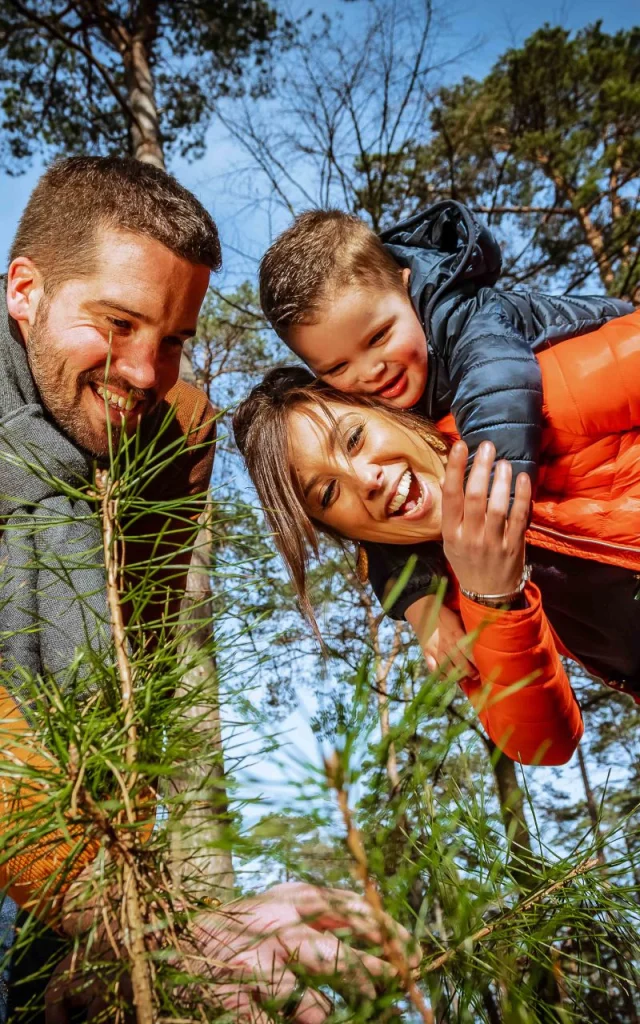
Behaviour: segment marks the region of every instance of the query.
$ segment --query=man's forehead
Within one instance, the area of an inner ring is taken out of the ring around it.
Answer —
[[[101,302],[134,314],[140,319],[153,319],[172,310],[178,313],[181,308],[198,311],[208,286],[210,272],[208,267],[194,264],[179,257],[157,240],[130,232],[101,229],[96,239],[96,250],[91,273],[78,281],[86,302]]]

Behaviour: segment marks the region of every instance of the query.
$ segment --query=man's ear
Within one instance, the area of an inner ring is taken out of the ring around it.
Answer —
[[[410,278],[410,268],[407,267],[402,269],[401,274],[403,283],[407,291],[409,290]]]
[[[7,305],[10,316],[18,322],[22,333],[25,338],[29,327],[33,326],[40,301],[44,292],[44,284],[41,273],[31,259],[27,257],[20,256],[13,260],[9,267],[7,274]]]

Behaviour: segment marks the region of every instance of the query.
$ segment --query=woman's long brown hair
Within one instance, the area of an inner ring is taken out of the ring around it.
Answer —
[[[417,433],[440,453],[445,454],[451,443],[434,425],[415,414],[401,410],[391,410],[375,398],[339,392],[315,377],[300,365],[272,369],[239,406],[233,418],[234,435],[279,550],[284,560],[303,612],[317,631],[314,613],[308,596],[307,579],[310,553],[318,554],[318,530],[336,536],[332,531],[309,516],[304,504],[300,484],[292,467],[289,452],[290,415],[293,410],[306,405],[313,417],[313,407],[322,411],[331,422],[336,422],[330,404],[337,403],[380,412],[405,426],[408,432]]]

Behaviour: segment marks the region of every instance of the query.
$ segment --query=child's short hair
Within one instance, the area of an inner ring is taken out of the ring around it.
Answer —
[[[278,335],[286,342],[292,328],[304,324],[314,323],[320,307],[343,288],[355,285],[372,288],[397,290],[402,288],[401,270],[373,230],[357,217],[336,209],[306,211],[299,215],[290,227],[278,237],[265,254],[260,264],[260,302],[265,315]]]

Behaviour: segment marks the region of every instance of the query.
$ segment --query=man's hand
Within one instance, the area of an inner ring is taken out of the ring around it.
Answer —
[[[530,477],[523,473],[518,476],[511,513],[509,507],[512,468],[507,461],[496,463],[493,483],[489,494],[490,477],[495,457],[495,447],[489,442],[483,442],[476,453],[465,491],[464,478],[468,450],[463,442],[457,442],[450,453],[443,488],[442,530],[445,554],[462,588],[482,594],[508,594],[516,589],[522,577],[525,558],[525,536],[531,499]]]
[[[380,956],[350,948],[337,934],[381,947],[384,938],[370,906],[356,893],[334,889],[324,889],[302,883],[287,883],[273,887],[255,898],[238,900],[218,910],[197,916],[185,960],[185,970],[202,978],[199,991],[210,995],[211,1006],[225,1008],[237,1022],[267,1024],[272,1019],[265,1010],[286,1010],[288,1020],[304,1024],[322,1024],[333,1010],[326,994],[304,986],[303,978],[355,992],[373,1000],[377,985],[393,978],[396,971]],[[68,1024],[70,1009],[86,1006],[91,1021],[107,1004],[104,994],[99,995],[95,983],[87,988],[85,975],[83,992],[64,971],[69,969],[69,963],[61,965],[47,991],[46,1024]],[[385,918],[388,931],[407,948],[412,940],[407,930],[389,918]],[[420,953],[407,951],[407,960],[413,968],[419,963]]]
[[[461,678],[476,678],[477,670],[471,659],[470,645],[460,615],[444,605],[436,608],[437,598],[430,595],[418,599],[407,609],[405,616],[419,640],[429,672],[433,673],[440,669],[444,672],[456,671]]]

